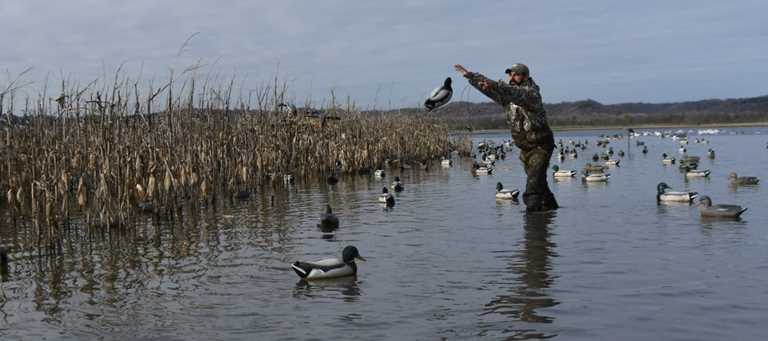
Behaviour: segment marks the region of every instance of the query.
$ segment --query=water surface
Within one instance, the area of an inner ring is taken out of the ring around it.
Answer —
[[[336,187],[301,178],[291,188],[266,187],[246,201],[228,202],[190,214],[172,224],[151,216],[123,233],[73,229],[62,256],[48,257],[22,249],[32,226],[11,220],[2,208],[2,239],[14,249],[11,270],[2,285],[0,316],[0,340],[255,340],[497,339],[628,340],[755,340],[768,338],[768,215],[765,186],[732,188],[726,178],[731,170],[768,180],[767,130],[740,128],[711,136],[692,136],[688,154],[702,156],[701,168],[712,169],[711,178],[686,181],[677,168],[660,164],[662,151],[679,158],[676,141],[650,136],[630,140],[630,156],[625,156],[607,184],[584,184],[578,178],[550,183],[562,207],[554,213],[525,214],[523,205],[495,200],[493,191],[498,180],[511,188],[525,186],[517,151],[498,163],[495,175],[474,177],[469,173],[471,159],[458,160],[453,168],[441,168],[437,162],[428,170],[392,170],[383,181],[369,176],[345,176]],[[292,261],[338,256],[345,245],[355,245],[369,261],[359,263],[359,277],[323,283],[303,283],[288,267]],[[654,187],[662,180],[675,189],[694,190],[710,196],[715,203],[738,203],[750,208],[740,221],[702,220],[695,205],[657,206]],[[553,161],[563,168],[580,169],[596,150],[595,137],[610,131],[558,132],[556,139],[589,140],[591,146],[575,160]],[[392,210],[382,208],[375,197],[398,174],[407,186]],[[328,202],[337,210],[342,226],[332,235],[325,235],[316,227],[320,213]],[[499,142],[510,137],[504,133],[477,135],[474,140],[490,139]],[[634,141],[645,141],[650,152],[643,156]],[[615,150],[627,149],[627,140],[611,142]],[[716,149],[716,160],[705,159],[706,148]],[[707,138],[710,144],[694,144],[695,137]]]

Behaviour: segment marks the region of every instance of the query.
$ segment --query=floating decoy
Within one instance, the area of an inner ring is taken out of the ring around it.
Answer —
[[[671,189],[666,183],[662,182],[657,185],[657,202],[685,202],[690,203],[699,195],[695,192],[667,191]]]
[[[643,145],[642,153],[645,154],[649,153],[648,152],[648,149],[646,145]]]
[[[623,150],[619,150],[618,155],[619,157],[623,157],[625,156],[625,152]]]
[[[385,177],[386,174],[384,170],[382,169],[378,169],[374,171],[374,176],[378,178],[382,178]]]
[[[573,170],[560,170],[558,165],[554,165],[552,168],[554,172],[553,171],[553,175],[555,178],[559,178],[574,177],[577,173],[577,171]]]
[[[745,176],[739,177],[736,172],[731,172],[729,175],[729,180],[732,185],[755,185],[759,184],[759,178],[752,176]]]
[[[330,174],[332,175],[328,176],[326,180],[329,185],[334,185],[338,183],[339,181],[338,176],[337,178],[336,174]]]
[[[452,81],[449,76],[444,82],[443,86],[436,88],[430,95],[426,100],[424,104],[427,110],[428,111],[432,111],[447,103],[451,99],[453,92],[451,85]]]
[[[685,175],[687,177],[707,177],[709,176],[711,172],[707,169],[703,170],[691,169],[687,169]]]
[[[662,164],[666,165],[670,165],[675,163],[675,158],[671,157],[670,157],[665,153],[662,154],[663,159],[662,160]]]
[[[496,189],[496,193],[495,197],[498,199],[506,199],[517,200],[519,194],[519,190],[516,189],[512,190],[508,189],[504,189],[503,185],[501,182],[497,182]]]
[[[590,163],[586,163],[584,169],[584,173],[588,175],[588,174],[597,173],[603,173],[607,168],[606,166],[600,165],[593,165]]]
[[[403,191],[404,187],[399,177],[400,176],[395,176],[394,180],[391,186],[392,189],[396,192],[398,192]]]
[[[600,158],[598,154],[596,153],[595,153],[592,158],[593,161],[596,162],[600,160]]]
[[[341,260],[334,258],[310,262],[304,262],[298,261],[293,263],[291,267],[300,278],[308,280],[314,280],[327,279],[348,276],[353,276],[357,274],[357,267],[355,260],[366,261],[359,253],[358,249],[353,246],[348,246],[343,249]]]
[[[709,159],[715,159],[715,153],[713,149],[708,149],[707,155]]]
[[[602,173],[594,173],[592,174],[586,175],[583,177],[583,181],[588,182],[607,182],[610,177],[610,174]]]
[[[319,226],[321,229],[328,230],[336,229],[339,225],[339,221],[338,217],[334,214],[332,209],[330,205],[327,205],[325,213],[321,215],[321,220]]]
[[[453,163],[451,159],[449,159],[443,158],[441,161],[441,166],[446,168],[451,167]]]
[[[390,193],[386,187],[383,187],[382,192],[383,193],[379,195],[378,200],[380,202],[386,204],[387,207],[392,207],[395,205],[395,201],[394,196]]]
[[[620,164],[620,160],[618,159],[610,159],[606,161],[605,160],[605,165],[608,166],[619,166]]]
[[[711,199],[707,196],[701,196],[699,199],[700,212],[702,217],[725,218],[738,218],[748,209],[742,207],[738,205],[730,205],[724,204],[712,205]]]

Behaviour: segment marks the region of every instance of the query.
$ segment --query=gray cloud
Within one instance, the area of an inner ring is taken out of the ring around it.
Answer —
[[[718,97],[738,97],[768,94],[768,87],[762,79],[768,77],[768,28],[763,24],[768,5],[760,1],[654,1],[638,2],[594,1],[586,3],[563,0],[531,3],[504,1],[430,1],[374,2],[324,1],[320,2],[270,1],[135,0],[130,2],[86,0],[54,1],[29,0],[0,2],[0,31],[3,35],[0,67],[15,72],[34,66],[33,81],[41,82],[47,72],[57,79],[60,71],[85,83],[124,62],[129,73],[166,77],[169,67],[179,67],[203,60],[223,75],[235,75],[251,88],[270,78],[277,71],[290,82],[295,98],[326,98],[331,88],[366,105],[417,105],[425,94],[453,72],[451,66],[458,62],[497,79],[508,64],[519,61],[529,63],[547,102],[592,98],[603,102],[640,101],[669,101]],[[183,41],[194,32],[200,32],[178,57],[177,53]],[[485,100],[475,91],[467,91],[456,99]]]

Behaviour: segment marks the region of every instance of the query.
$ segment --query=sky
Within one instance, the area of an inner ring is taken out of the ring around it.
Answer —
[[[105,79],[121,64],[125,73],[148,80],[166,78],[171,70],[181,70],[198,62],[205,66],[198,71],[226,79],[234,77],[243,89],[254,89],[277,75],[288,83],[291,95],[298,103],[309,97],[316,103],[329,97],[332,89],[338,98],[348,97],[364,107],[389,108],[418,106],[448,76],[454,77],[454,100],[487,101],[452,70],[457,62],[497,80],[504,77],[503,70],[516,61],[528,64],[546,103],[590,99],[606,103],[635,102],[661,102],[768,95],[768,25],[765,20],[768,7],[767,1],[569,1],[450,1],[446,0],[374,1],[134,0],[130,1],[92,0],[42,1],[38,0],[0,0],[0,87],[29,66],[34,69],[23,77],[32,84],[26,92],[65,77],[86,83],[97,78]]]

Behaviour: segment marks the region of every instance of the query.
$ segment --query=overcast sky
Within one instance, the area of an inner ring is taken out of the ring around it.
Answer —
[[[507,65],[520,61],[529,65],[547,103],[591,98],[606,103],[633,101],[656,102],[768,95],[768,46],[767,1],[569,1],[458,1],[436,0],[390,1],[324,1],[82,0],[0,0],[0,68],[14,74],[30,66],[35,70],[26,77],[40,86],[48,72],[54,81],[62,74],[86,82],[125,62],[126,72],[163,79],[171,66],[178,69],[201,60],[210,71],[237,76],[247,89],[255,87],[276,73],[288,80],[294,97],[327,98],[332,87],[341,96],[348,95],[362,105],[383,107],[415,106],[447,76],[456,76],[451,65],[461,63],[492,78],[501,78]],[[457,81],[454,100],[485,101],[477,91],[463,91],[467,82]],[[179,55],[183,41],[196,32],[194,37]],[[0,87],[7,82],[7,75],[0,76]]]

